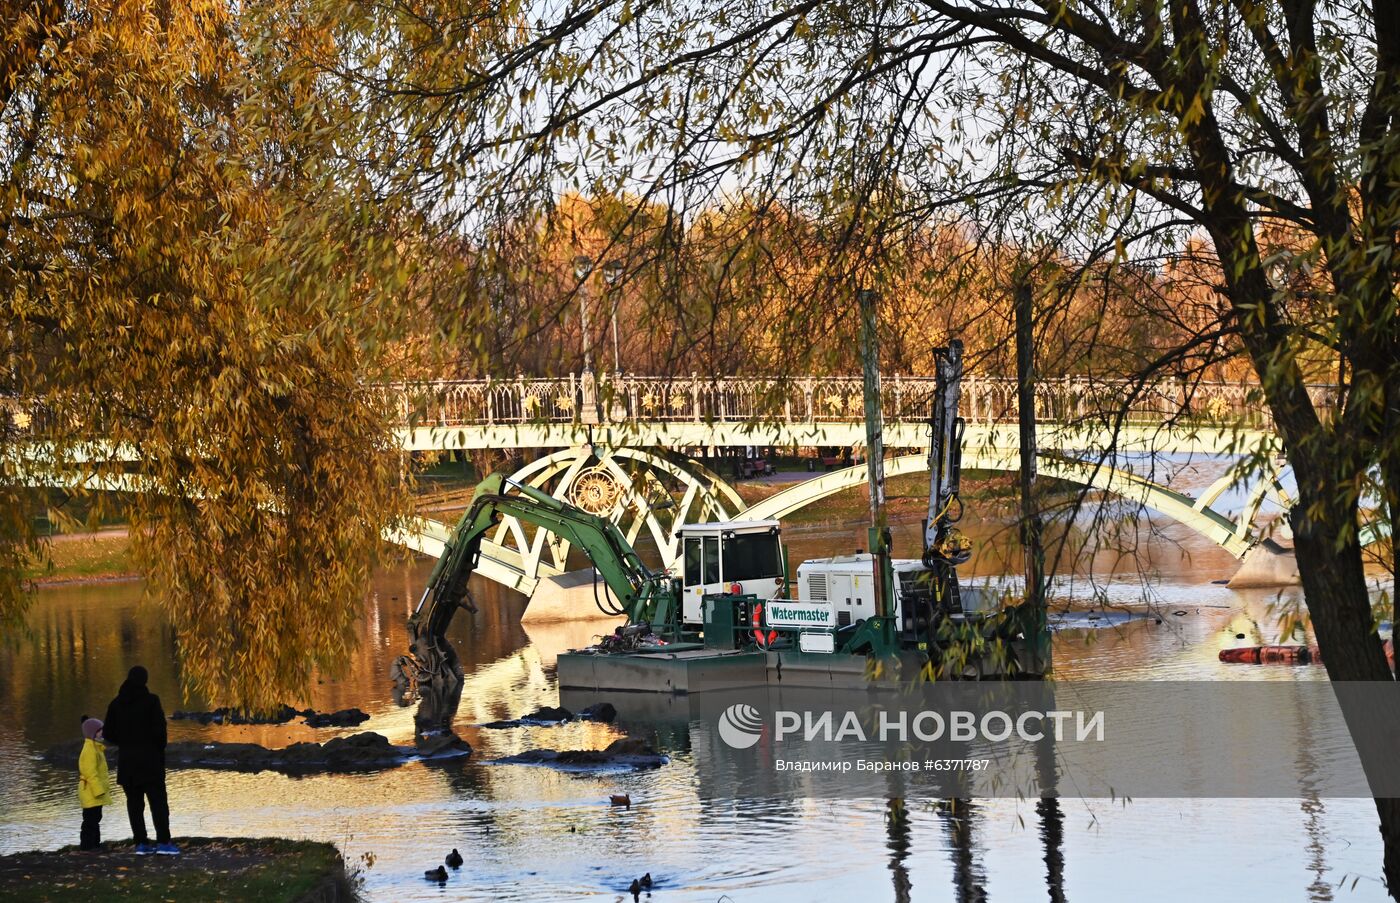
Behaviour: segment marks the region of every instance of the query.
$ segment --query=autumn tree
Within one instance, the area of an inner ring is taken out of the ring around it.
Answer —
[[[18,553],[36,540],[18,502],[26,484],[45,482],[78,491],[102,481],[136,480],[130,513],[135,547],[177,635],[186,684],[217,701],[266,708],[305,688],[315,668],[338,670],[354,640],[353,621],[382,532],[404,506],[389,421],[362,385],[388,376],[385,354],[401,327],[400,299],[414,277],[402,254],[414,241],[413,220],[383,203],[354,155],[367,152],[350,94],[326,92],[318,73],[296,62],[324,51],[329,34],[312,18],[280,5],[14,2],[4,5],[0,79],[0,317],[6,411],[0,443],[3,530],[0,611],[13,622],[28,600],[17,589]]]

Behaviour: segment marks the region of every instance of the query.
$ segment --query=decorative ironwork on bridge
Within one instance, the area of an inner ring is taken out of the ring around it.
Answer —
[[[839,423],[863,420],[862,384],[859,376],[785,377],[668,377],[586,373],[559,377],[438,381],[384,386],[378,389],[404,422],[428,428],[520,424],[728,423],[747,422],[798,423]],[[1146,384],[1131,381],[1067,377],[1040,381],[1036,391],[1037,417],[1046,422],[1071,422],[1123,412],[1126,422],[1161,422],[1180,418],[1266,428],[1270,421],[1259,386],[1237,383],[1168,381]],[[1006,378],[967,377],[962,386],[963,415],[971,422],[1015,421],[1015,380]],[[885,380],[884,417],[890,423],[926,421],[934,387],[933,377],[893,375]],[[1320,385],[1309,388],[1315,401],[1326,405],[1335,389]]]

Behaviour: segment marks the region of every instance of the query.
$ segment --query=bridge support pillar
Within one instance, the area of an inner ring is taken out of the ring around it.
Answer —
[[[521,618],[521,623],[545,623],[571,621],[605,620],[620,621],[622,616],[610,615],[601,610],[600,603],[616,609],[621,605],[591,567],[556,575],[545,576],[538,581],[525,611]]]
[[[1301,585],[1294,549],[1283,546],[1271,539],[1266,538],[1246,553],[1240,568],[1228,582],[1230,588],[1255,588]]]

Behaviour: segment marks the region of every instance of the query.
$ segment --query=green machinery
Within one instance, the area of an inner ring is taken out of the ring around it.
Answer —
[[[744,593],[719,593],[705,596],[704,643],[698,633],[684,630],[681,620],[682,580],[649,568],[611,520],[588,513],[529,486],[513,483],[500,474],[489,475],[477,486],[471,507],[456,524],[434,569],[414,614],[409,618],[409,653],[396,660],[392,674],[399,685],[440,691],[460,686],[463,671],[446,634],[458,610],[477,611],[467,586],[479,560],[483,540],[505,515],[545,529],[585,552],[610,593],[595,593],[595,601],[605,615],[625,615],[626,622],[590,651],[598,654],[747,649],[762,649],[769,630],[758,630],[764,598]],[[883,656],[895,649],[886,639],[888,624],[872,618],[842,636],[836,652]],[[768,536],[774,544],[781,543],[776,531]]]
[[[477,611],[467,586],[478,563],[483,539],[507,515],[546,530],[578,547],[590,558],[616,603],[609,600],[606,593],[594,596],[605,615],[627,615],[627,624],[611,639],[618,652],[652,637],[671,644],[682,640],[679,621],[680,585],[674,577],[649,570],[613,522],[578,509],[529,486],[511,482],[499,474],[490,474],[476,488],[471,507],[457,523],[429,579],[426,590],[409,622],[410,654],[395,662],[395,680],[425,685],[448,685],[460,682],[463,671],[445,635],[458,609]]]

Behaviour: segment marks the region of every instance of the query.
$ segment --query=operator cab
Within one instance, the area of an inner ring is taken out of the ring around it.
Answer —
[[[702,601],[705,595],[730,592],[736,583],[739,587],[738,592],[768,599],[785,595],[786,567],[778,520],[760,520],[682,525],[678,531],[682,547],[683,585],[682,622],[687,625],[700,625],[703,619]]]

